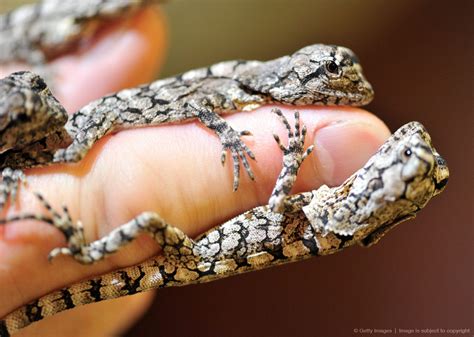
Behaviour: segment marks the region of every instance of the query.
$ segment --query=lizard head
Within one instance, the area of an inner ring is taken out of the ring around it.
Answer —
[[[390,174],[390,185],[384,193],[388,199],[396,199],[403,198],[411,201],[422,208],[431,197],[440,193],[445,188],[449,175],[449,171],[446,162],[439,154],[432,144],[431,137],[421,123],[417,122],[411,122],[398,129],[381,147],[378,151],[365,166],[360,176],[363,177],[365,172],[375,171],[372,173],[380,179],[389,181],[383,178]],[[394,183],[404,188],[403,194],[400,189],[394,188]]]
[[[446,186],[449,176],[449,171],[446,163],[433,146],[429,135],[423,125],[417,122],[412,122],[403,126],[391,136],[358,174],[353,181],[351,194],[363,193],[367,201],[364,206],[368,224],[365,236],[360,242],[366,246],[374,244],[389,230],[399,223],[412,217],[427,204],[430,199],[443,191]]]
[[[14,147],[19,148],[29,144],[44,137],[62,127],[67,122],[67,113],[53,95],[44,81],[40,76],[28,71],[14,72],[0,81],[0,153]]]
[[[428,202],[432,197],[440,193],[445,188],[449,175],[447,164],[432,145],[430,136],[422,125],[417,122],[412,122],[403,126],[391,136],[371,158],[364,167],[359,170],[338,187],[330,188],[325,185],[313,192],[313,197],[310,204],[302,208],[315,230],[325,236],[330,235],[344,238],[344,242],[353,240],[365,246],[369,246],[375,243],[386,233],[398,224],[415,216]]]
[[[366,105],[373,99],[374,93],[372,87],[363,75],[361,66],[357,57],[350,49],[337,46],[316,44],[301,49],[286,58],[281,59],[277,72],[277,76],[281,81],[268,91],[274,99],[283,103],[298,104],[346,105],[359,106]]]

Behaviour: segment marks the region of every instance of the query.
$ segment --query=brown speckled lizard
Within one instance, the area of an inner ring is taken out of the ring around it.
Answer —
[[[51,252],[50,258],[60,254],[71,255],[81,263],[92,263],[116,251],[142,233],[146,233],[155,239],[162,248],[162,253],[140,264],[90,279],[50,293],[16,310],[0,320],[0,336],[8,336],[36,321],[74,307],[142,292],[151,289],[207,282],[233,275],[316,256],[332,254],[355,244],[369,246],[374,244],[391,229],[400,223],[414,217],[432,197],[438,194],[445,188],[449,174],[445,161],[437,152],[432,145],[430,136],[421,124],[412,122],[400,128],[385,142],[367,164],[339,186],[331,188],[325,185],[316,190],[289,196],[289,192],[295,180],[300,165],[312,148],[304,149],[305,128],[300,129],[298,113],[295,113],[295,127],[293,131],[281,112],[275,111],[288,130],[289,146],[283,146],[276,135],[275,139],[283,152],[283,167],[268,205],[255,208],[236,217],[194,239],[190,238],[179,229],[167,223],[157,213],[145,212],[114,230],[105,237],[89,244],[85,242],[81,226],[74,225],[66,207],[59,213],[52,209],[43,197],[37,195],[51,215],[26,214],[4,220],[2,223],[24,219],[35,219],[49,223],[63,232],[68,242],[68,248],[56,248]]]

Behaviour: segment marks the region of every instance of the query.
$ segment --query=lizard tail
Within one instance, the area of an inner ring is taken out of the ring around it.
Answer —
[[[162,287],[168,284],[167,280],[163,278],[164,273],[160,272],[160,267],[163,268],[163,257],[156,257],[140,264],[90,279],[52,292],[17,309],[6,316],[0,322],[0,337],[6,337],[11,335],[28,326],[33,323],[63,311],[83,305],[130,295],[144,291]]]

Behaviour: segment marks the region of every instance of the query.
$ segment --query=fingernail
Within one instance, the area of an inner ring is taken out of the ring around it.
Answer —
[[[374,125],[364,121],[345,121],[333,123],[316,131],[314,141],[315,149],[313,154],[316,158],[316,169],[323,182],[330,186],[335,186],[340,184],[353,173],[364,165],[367,161],[377,150],[386,138],[387,131],[380,128],[380,125]]]

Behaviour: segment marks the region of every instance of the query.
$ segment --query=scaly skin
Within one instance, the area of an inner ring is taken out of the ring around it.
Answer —
[[[291,189],[300,164],[309,151],[303,149],[305,129],[299,130],[298,117],[294,133],[289,128],[289,146],[285,148],[278,142],[284,153],[282,174],[278,178],[270,204],[252,209],[203,234],[195,240],[188,237],[180,230],[168,224],[157,213],[145,212],[100,240],[87,244],[83,241],[82,230],[73,225],[66,208],[62,214],[55,213],[44,199],[40,199],[49,210],[53,216],[26,215],[5,220],[3,222],[25,219],[36,219],[50,223],[65,233],[70,247],[54,249],[51,256],[67,254],[84,263],[91,263],[101,259],[132,240],[141,233],[150,234],[162,247],[162,254],[135,266],[109,273],[48,294],[16,310],[0,321],[0,336],[7,336],[36,321],[77,306],[133,294],[151,289],[207,282],[233,275],[316,256],[332,254],[356,244],[367,246],[375,244],[385,234],[401,222],[414,217],[430,200],[445,188],[449,173],[445,162],[432,146],[430,137],[422,125],[416,122],[412,122],[402,127],[389,138],[367,164],[344,182],[341,186],[330,188],[325,185],[314,191],[287,196],[284,191]]]

